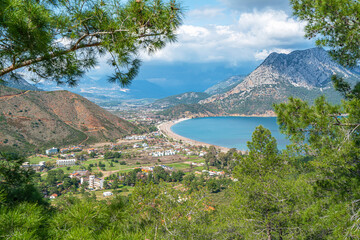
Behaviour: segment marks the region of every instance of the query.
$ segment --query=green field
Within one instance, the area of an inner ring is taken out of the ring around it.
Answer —
[[[30,157],[26,160],[31,164],[37,164],[42,161],[48,162],[47,161],[55,162],[56,160],[55,158],[47,157]]]

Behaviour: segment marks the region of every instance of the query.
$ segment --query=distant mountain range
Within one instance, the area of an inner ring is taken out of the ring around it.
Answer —
[[[14,88],[22,90],[40,91],[42,91],[42,89],[40,89],[32,84],[28,83],[23,77],[19,76],[15,79],[10,80],[9,75],[5,75],[3,78],[3,80],[6,82],[2,84],[8,87]]]
[[[245,78],[239,77],[235,77],[233,82],[231,78],[208,89],[206,93],[216,93],[211,96],[197,103],[203,107],[197,109],[212,109],[213,115],[273,115],[272,105],[275,103],[285,102],[291,96],[297,97],[307,101],[312,102],[321,95],[325,95],[330,102],[336,103],[340,102],[341,96],[332,88],[331,77],[334,73],[342,76],[348,81],[353,84],[360,80],[359,71],[346,69],[331,59],[328,53],[323,48],[314,48],[306,50],[296,51],[289,54],[282,54],[274,53],[270,54],[260,66]],[[178,112],[178,115],[184,115],[187,111],[186,106],[182,106],[182,110]],[[229,89],[225,92],[221,92],[221,89]],[[193,104],[190,109],[196,108]],[[168,110],[165,114],[174,111]],[[223,83],[225,87],[219,88]],[[198,114],[203,116],[203,111]]]
[[[11,88],[4,86],[0,86],[0,149],[19,149],[24,150],[37,148],[41,149],[54,146],[63,146],[73,144],[87,143],[114,140],[132,132],[136,129],[136,126],[116,116],[115,116],[86,99],[76,94],[66,91],[56,91],[52,92],[38,91],[27,91]]]

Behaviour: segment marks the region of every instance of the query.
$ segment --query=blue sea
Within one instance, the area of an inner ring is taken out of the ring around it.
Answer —
[[[229,148],[236,148],[239,150],[247,150],[247,141],[251,141],[252,134],[257,126],[261,125],[270,130],[277,141],[279,149],[285,149],[289,141],[279,131],[279,127],[276,121],[276,117],[210,117],[206,118],[199,118],[183,121],[171,127],[172,131],[179,135],[198,141],[211,144]]]

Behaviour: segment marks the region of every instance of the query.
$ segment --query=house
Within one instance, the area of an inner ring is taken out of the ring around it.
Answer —
[[[54,147],[53,148],[46,150],[46,154],[49,156],[50,155],[58,154],[59,153],[59,149]]]
[[[112,196],[114,194],[111,192],[104,192],[103,194],[103,198],[104,197]]]
[[[60,149],[61,154],[62,153],[66,153],[70,151],[70,149],[68,148],[64,148]]]
[[[89,188],[92,189],[103,189],[104,180],[99,178],[96,178],[95,175],[90,175],[89,178]]]
[[[93,148],[91,148],[87,150],[88,154],[95,153],[96,153],[96,150]]]
[[[30,169],[30,168],[37,172],[41,172],[45,167],[45,165],[35,164],[26,164],[21,166],[24,168]]]
[[[54,199],[58,197],[59,196],[55,193],[51,195],[50,198],[50,199]]]
[[[70,178],[74,178],[81,179],[82,177],[86,177],[90,175],[90,172],[87,170],[81,170],[77,171],[74,171],[74,172],[70,174]]]
[[[202,167],[200,166],[205,166],[205,163],[198,163],[192,162],[192,165],[195,166]]]
[[[165,170],[172,171],[173,169],[173,168],[168,166],[162,165],[159,166],[161,167]]]
[[[206,153],[202,151],[199,153],[199,157],[203,157],[207,154]]]
[[[57,160],[56,163],[58,166],[71,166],[75,165],[77,160],[75,159],[68,159],[64,160],[66,159],[60,159],[62,160]]]
[[[157,157],[164,156],[164,152],[153,152],[152,155],[153,157]]]
[[[164,153],[165,156],[171,156],[176,155],[177,151],[175,150],[166,150]]]
[[[143,167],[141,168],[142,172],[149,173],[149,172],[153,172],[154,168],[155,167]]]

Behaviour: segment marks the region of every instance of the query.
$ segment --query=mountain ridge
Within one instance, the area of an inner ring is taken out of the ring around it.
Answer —
[[[22,90],[40,91],[44,91],[43,90],[27,82],[23,77],[19,76],[18,75],[16,79],[11,79],[9,75],[5,75],[2,80],[5,82],[1,84],[1,85]]]
[[[331,75],[338,74],[343,77],[352,84],[360,80],[360,76],[357,71],[352,71],[343,67],[332,59],[324,49],[320,48],[312,48],[310,49],[294,51],[288,54],[271,53],[256,69],[230,90],[224,93],[216,94],[197,103],[204,107],[209,106],[221,115],[273,115],[273,104],[284,102],[291,96],[296,97],[311,103],[321,95],[325,95],[331,103],[339,103],[342,98],[340,94],[335,91],[331,83]],[[183,105],[183,110],[180,114],[187,111]],[[200,108],[192,106],[193,109]]]

